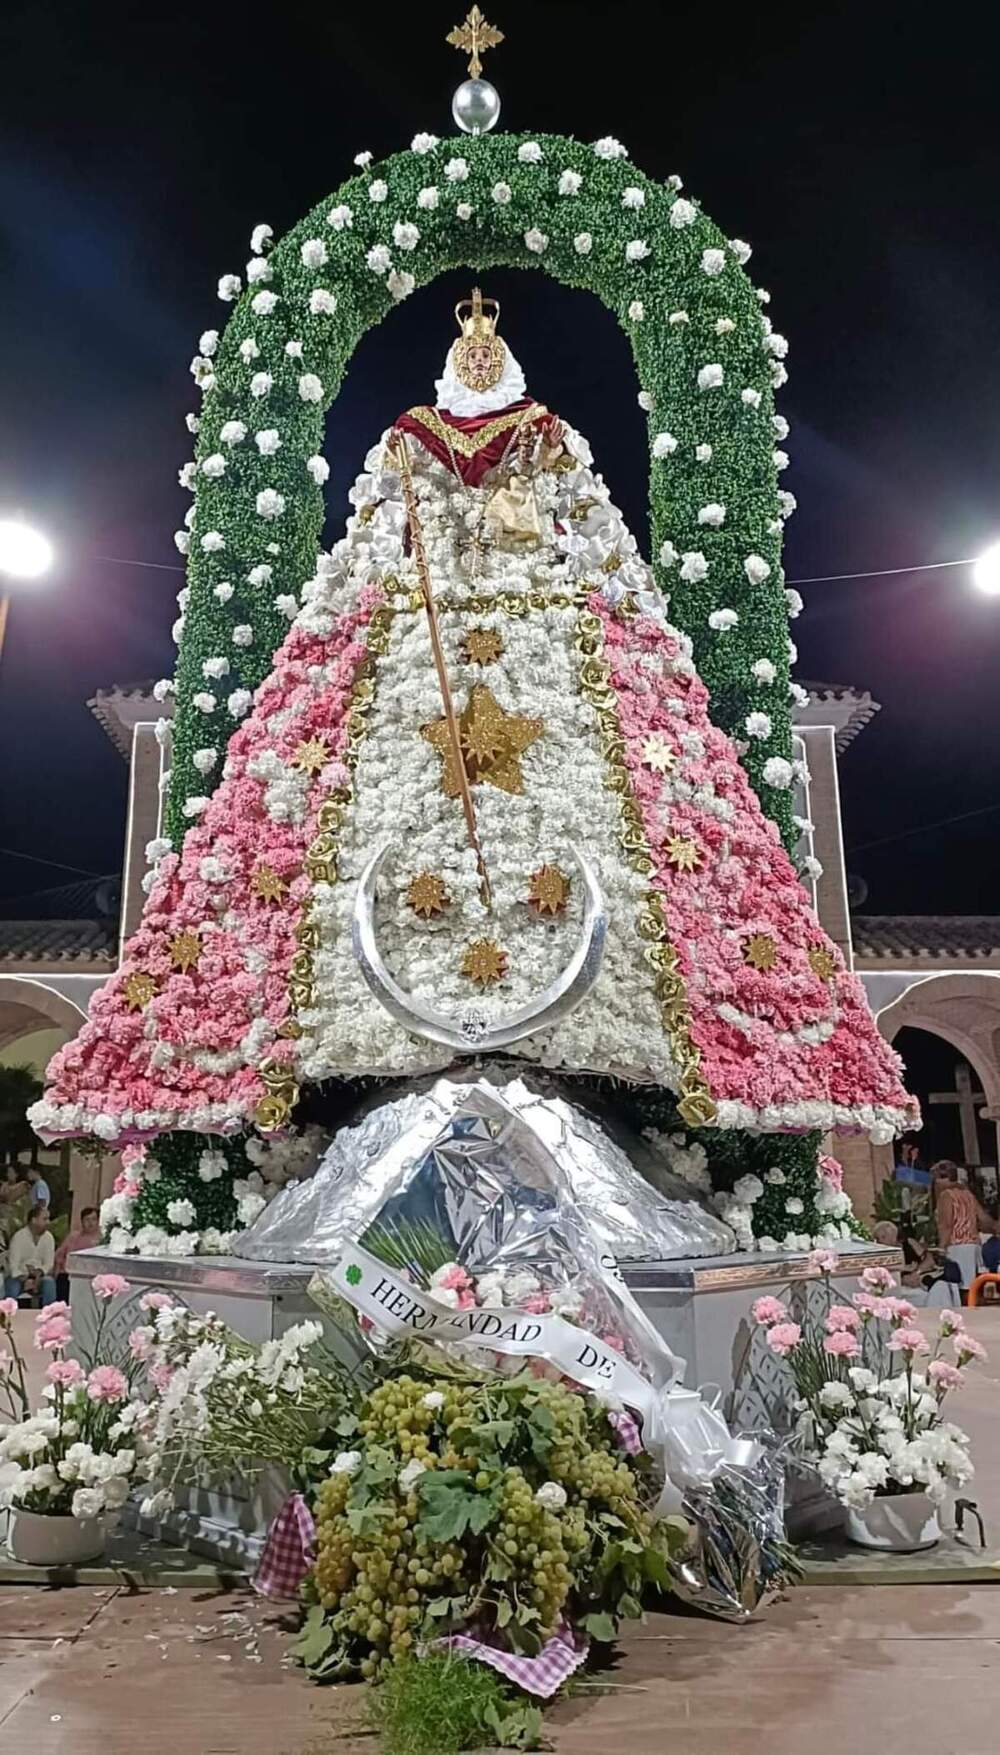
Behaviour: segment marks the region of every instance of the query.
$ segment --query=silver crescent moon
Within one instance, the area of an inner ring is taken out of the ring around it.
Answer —
[[[388,840],[371,857],[358,884],[352,924],[352,949],[364,978],[383,1008],[409,1032],[455,1050],[485,1052],[502,1049],[559,1023],[575,1009],[594,986],[602,965],[607,929],[607,917],[598,881],[588,861],[575,846],[570,849],[584,883],[584,905],[580,939],[565,969],[534,1001],[510,1014],[505,1020],[492,1026],[482,1008],[471,1004],[457,1017],[446,1014],[406,993],[389,972],[378,949],[374,920],[375,883],[391,844]]]

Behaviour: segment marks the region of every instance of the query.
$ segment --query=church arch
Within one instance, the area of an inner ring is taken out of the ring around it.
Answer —
[[[1000,1037],[1000,975],[983,972],[956,972],[918,978],[897,998],[876,1015],[877,1026],[888,1041],[893,1042],[903,1028],[921,1029],[946,1041],[967,1059],[978,1077],[987,1100],[985,1114],[991,1120],[1000,1121],[1000,1059],[996,1050]]]
[[[169,831],[177,843],[213,782],[193,760],[198,749],[223,748],[288,627],[289,607],[313,572],[323,519],[321,450],[324,421],[359,339],[413,289],[452,267],[533,266],[602,300],[628,334],[649,425],[652,558],[659,583],[672,597],[672,617],[689,635],[720,726],[743,739],[750,712],[767,732],[752,738],[744,761],[765,806],[792,845],[788,625],[780,561],[782,520],[789,506],[776,487],[784,456],[777,446],[772,391],[784,378],[784,339],[774,333],[744,266],[749,247],[724,235],[672,179],[662,185],[643,175],[613,140],[587,145],[565,137],[489,135],[438,140],[419,135],[409,151],[365,165],[272,247],[268,228],[258,228],[247,284],[223,276],[219,294],[235,303],[223,335],[207,330],[192,370],[204,393],[194,464],[185,473],[195,495],[193,516],[177,544],[188,556],[188,581],[182,604]],[[277,433],[281,449],[261,455],[253,435],[264,428]],[[239,625],[253,629],[249,646],[232,641]]]
[[[21,976],[0,975],[0,1048],[5,1048],[22,1038],[43,1030],[57,1028],[74,1037],[87,1016],[86,1011],[40,980]]]

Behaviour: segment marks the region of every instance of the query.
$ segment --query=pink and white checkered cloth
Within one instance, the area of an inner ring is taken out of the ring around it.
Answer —
[[[629,1455],[639,1455],[643,1449],[640,1428],[632,1415],[626,1410],[617,1411],[609,1410],[607,1417],[616,1434],[619,1445]]]
[[[434,1642],[435,1646],[449,1648],[490,1666],[523,1690],[540,1698],[549,1699],[585,1660],[589,1649],[589,1639],[584,1635],[575,1633],[568,1623],[563,1622],[557,1631],[546,1643],[538,1655],[531,1657],[505,1649],[466,1634],[455,1634]]]
[[[297,1598],[301,1583],[315,1561],[315,1522],[301,1493],[292,1493],[272,1523],[253,1583],[257,1593],[269,1598]]]

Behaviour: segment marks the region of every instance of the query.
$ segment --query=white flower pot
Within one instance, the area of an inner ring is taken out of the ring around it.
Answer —
[[[27,1565],[51,1569],[76,1566],[99,1558],[105,1550],[106,1528],[104,1517],[76,1518],[71,1515],[46,1515],[14,1507],[10,1509],[7,1539],[8,1552],[16,1560]]]
[[[857,1545],[880,1550],[906,1553],[934,1547],[941,1535],[936,1508],[924,1492],[911,1492],[877,1497],[865,1507],[846,1509],[846,1529],[849,1539]]]

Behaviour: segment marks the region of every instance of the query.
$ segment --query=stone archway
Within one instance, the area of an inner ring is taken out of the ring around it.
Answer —
[[[0,1049],[10,1048],[19,1041],[46,1030],[57,1029],[69,1040],[75,1037],[87,1015],[85,1008],[39,977],[0,974]],[[107,1154],[101,1163],[91,1156],[83,1156],[67,1143],[63,1146],[71,1193],[74,1219],[82,1207],[99,1204],[109,1192],[119,1166],[118,1156]],[[95,984],[87,982],[88,991]]]
[[[1000,1156],[1000,972],[959,972],[915,978],[902,994],[876,1015],[879,1029],[891,1043],[903,1028],[921,1029],[943,1039],[965,1056],[978,1076],[988,1101],[982,1115],[998,1126],[998,1152]]]

